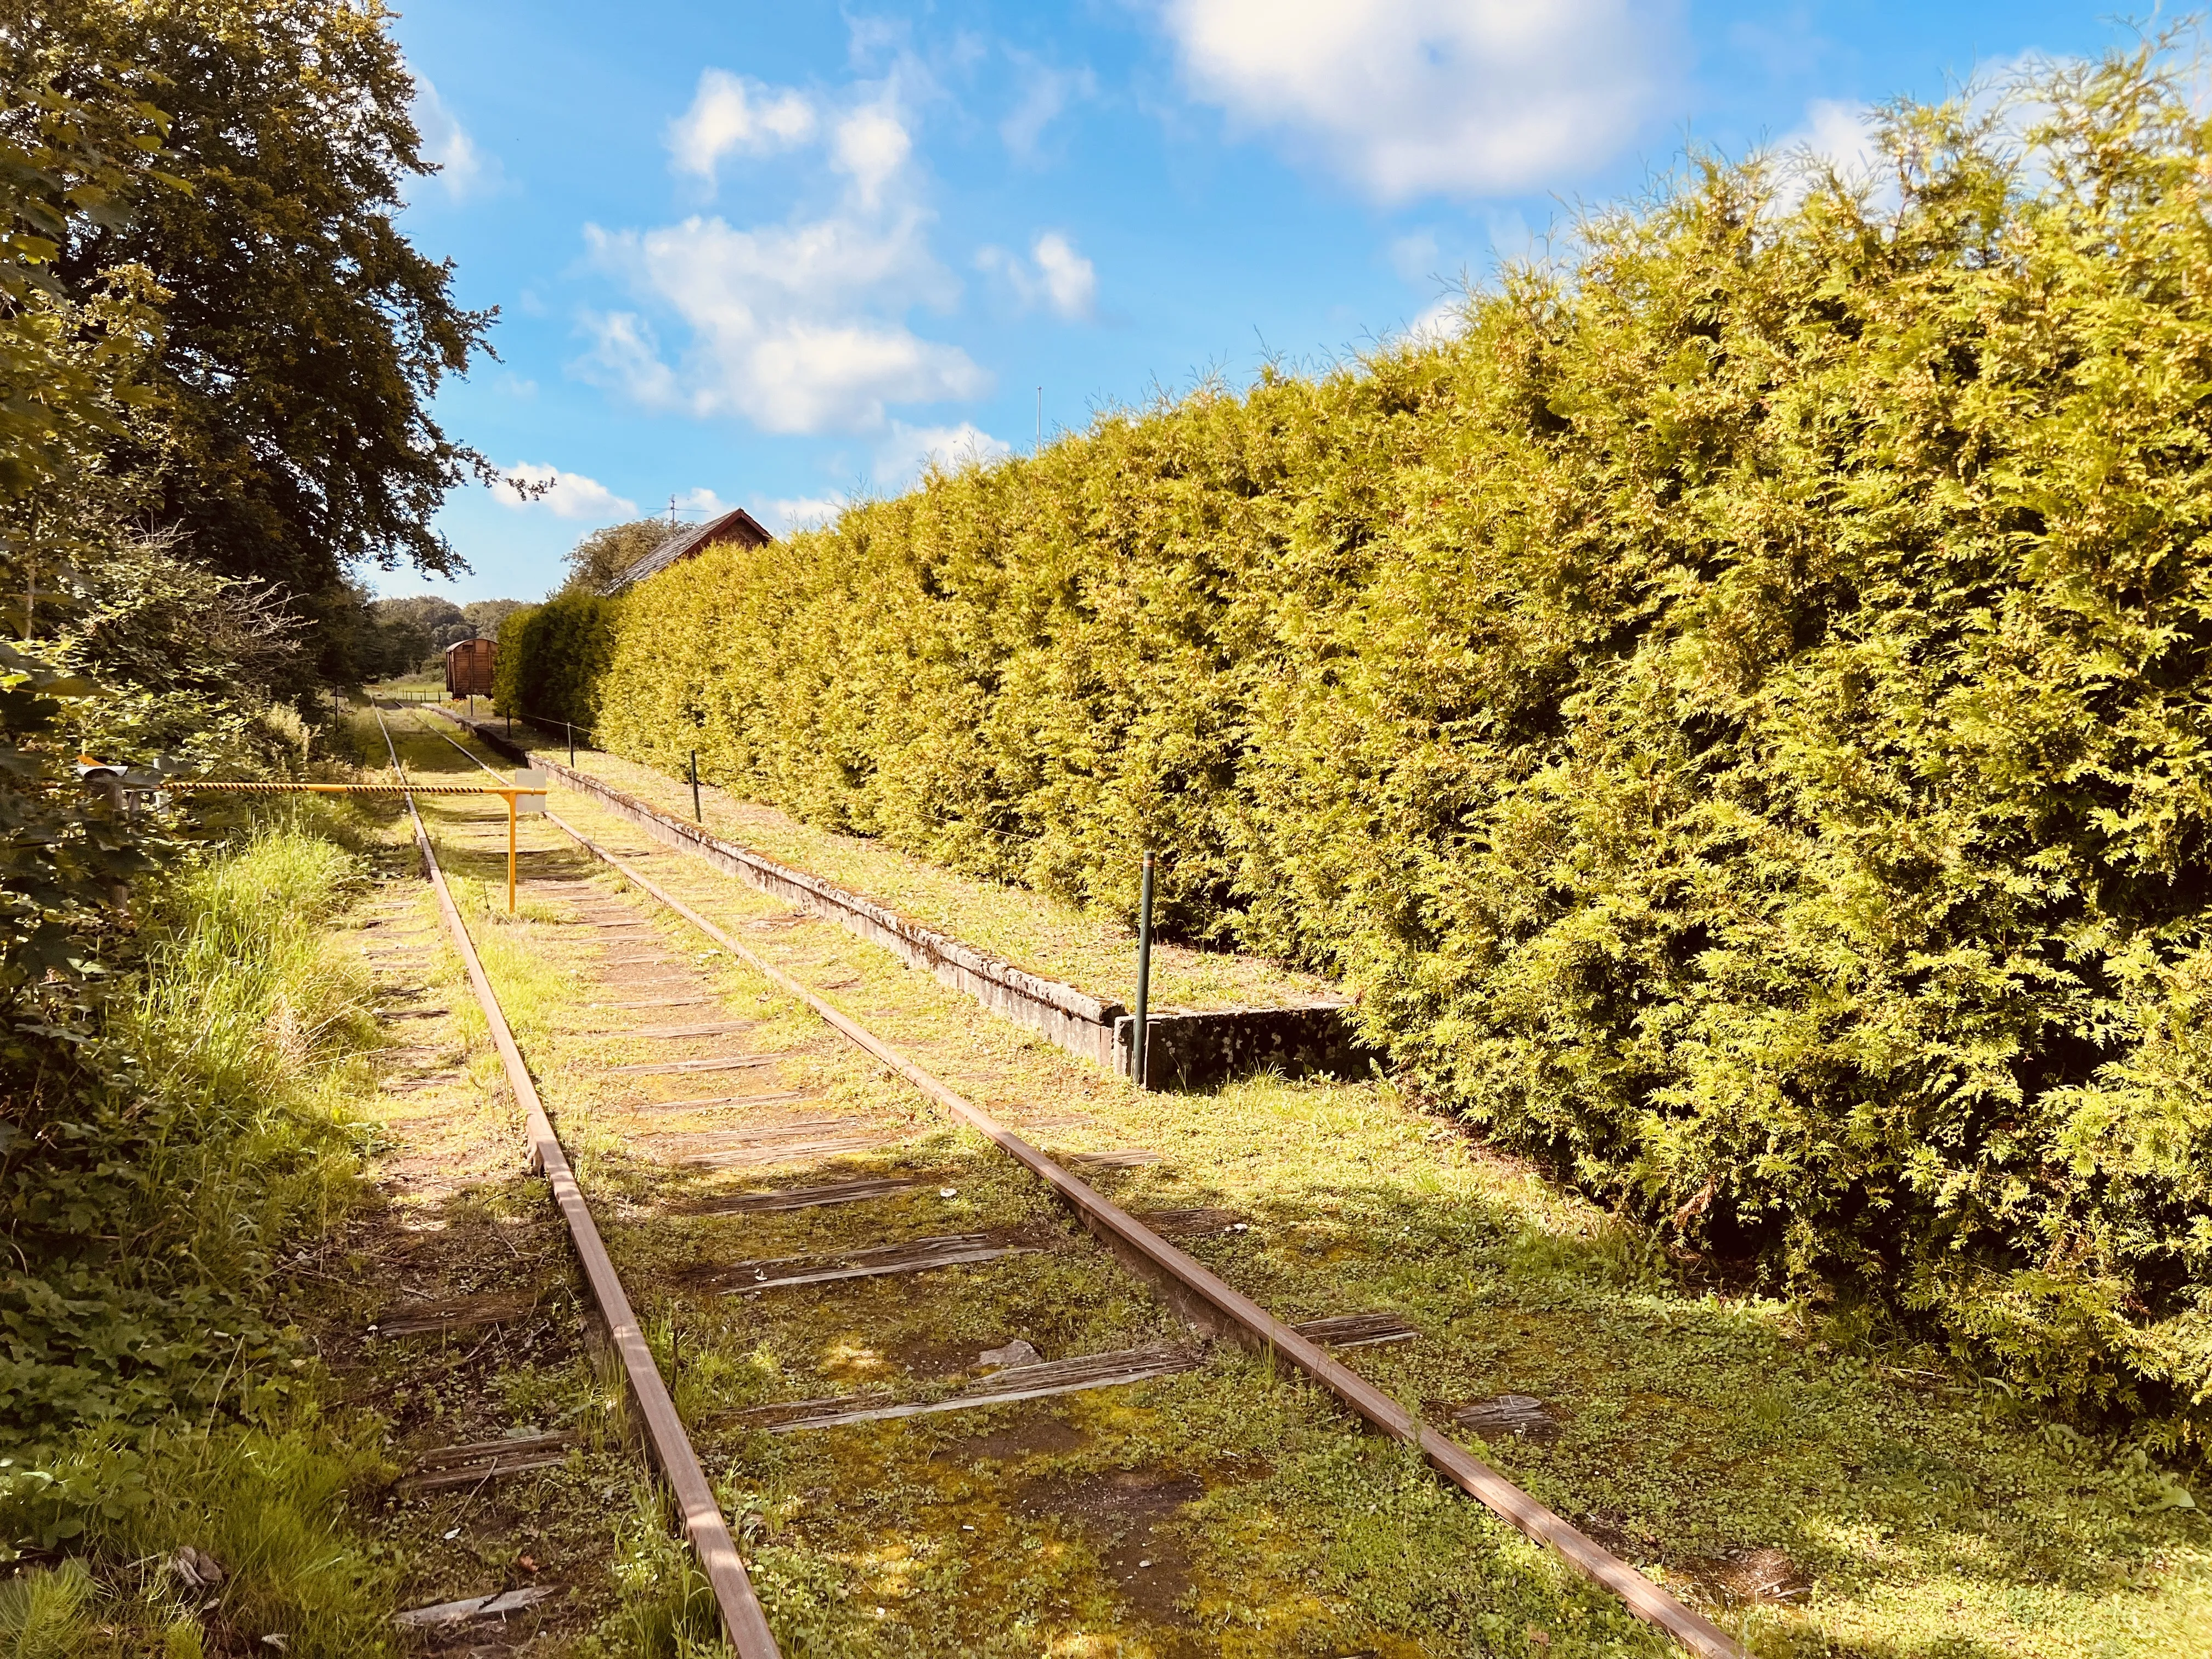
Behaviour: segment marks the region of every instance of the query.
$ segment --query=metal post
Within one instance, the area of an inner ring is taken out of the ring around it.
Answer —
[[[1148,1009],[1155,854],[1149,849],[1143,854],[1139,930],[1139,959],[1132,1046],[1132,1079],[1140,1089],[1148,1086]]]
[[[508,811],[507,910],[510,915],[514,915],[516,900],[517,824],[517,794],[514,790],[504,792]]]
[[[564,722],[567,728],[568,742],[568,756],[569,764],[573,770],[575,765],[575,730],[573,723]]]
[[[694,800],[695,821],[703,824],[703,817],[701,806],[700,784],[696,750],[690,752],[690,780]]]

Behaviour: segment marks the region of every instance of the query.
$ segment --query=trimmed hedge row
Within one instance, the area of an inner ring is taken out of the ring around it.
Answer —
[[[2036,86],[2045,122],[2021,155],[1960,107],[1897,107],[1884,134],[1902,198],[1713,163],[1663,200],[1592,223],[1571,281],[1526,271],[1472,305],[1455,343],[1408,344],[1313,380],[1269,373],[1243,397],[1208,389],[1018,459],[945,476],[782,544],[710,551],[616,602],[556,599],[523,624],[511,696],[535,710],[594,720],[607,746],[670,770],[695,746],[709,776],[806,817],[959,866],[1127,911],[1141,845],[1167,849],[1163,901],[1179,930],[1323,967],[1357,988],[1366,1029],[1439,1099],[1707,1251],[1759,1262],[1773,1280],[1871,1291],[1925,1316],[1961,1351],[2035,1397],[2152,1417],[2166,1436],[2193,1437],[2212,1388],[2208,1131],[2212,696],[2212,239],[2204,209],[2212,138],[2148,56],[2059,74]]]

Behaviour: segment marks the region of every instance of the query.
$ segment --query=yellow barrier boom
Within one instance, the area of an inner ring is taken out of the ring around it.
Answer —
[[[407,782],[384,784],[271,782],[228,782],[183,780],[164,782],[159,787],[169,792],[254,793],[352,793],[397,795],[491,795],[504,798],[507,810],[507,911],[512,915],[516,908],[518,797],[548,795],[546,786],[489,786],[422,785]]]

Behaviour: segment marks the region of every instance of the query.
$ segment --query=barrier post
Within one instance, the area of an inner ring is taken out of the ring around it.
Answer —
[[[1132,1079],[1140,1090],[1148,1086],[1148,1009],[1155,859],[1154,851],[1147,850],[1143,854],[1139,927],[1139,957],[1132,1044]]]
[[[701,805],[700,782],[697,766],[696,752],[695,749],[690,752],[690,780],[694,803],[695,822],[704,823]]]

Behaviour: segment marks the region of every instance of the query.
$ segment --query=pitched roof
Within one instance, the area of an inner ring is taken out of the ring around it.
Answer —
[[[701,525],[680,528],[599,591],[603,597],[619,593],[629,586],[713,545],[733,540],[751,547],[764,544],[775,538],[744,510],[739,507]]]

